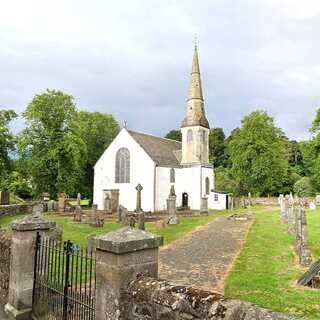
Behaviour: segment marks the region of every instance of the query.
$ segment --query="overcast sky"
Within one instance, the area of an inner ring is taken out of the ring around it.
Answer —
[[[264,109],[275,118],[276,124],[281,127],[290,138],[301,139],[309,136],[308,129],[320,104],[320,0],[314,0],[178,0],[133,0],[121,1],[93,0],[17,1],[0,0],[0,108],[10,108],[22,112],[35,94],[48,89],[59,89],[74,96],[78,109],[111,113],[121,122],[126,119],[130,129],[159,135],[163,135],[172,128],[178,128],[185,114],[187,90],[189,83],[194,38],[194,34],[198,35],[199,52],[206,111],[211,127],[223,127],[226,133],[238,126],[244,115],[257,109]],[[13,125],[15,130],[22,129],[22,120]]]

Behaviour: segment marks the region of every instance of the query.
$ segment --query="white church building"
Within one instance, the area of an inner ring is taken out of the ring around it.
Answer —
[[[144,211],[163,211],[166,207],[166,202],[172,185],[174,186],[177,197],[177,207],[184,207],[199,211],[202,197],[208,197],[208,205],[210,209],[225,209],[228,205],[228,195],[214,191],[215,186],[213,166],[209,162],[209,123],[205,114],[197,47],[195,47],[192,65],[191,79],[187,102],[187,112],[181,126],[182,138],[182,143],[176,141],[147,134],[136,132],[123,128],[104,152],[94,167],[94,204],[98,205],[98,210],[105,210],[106,198],[111,199],[111,206],[114,211],[120,204],[132,212],[136,207],[137,192],[136,187],[139,183],[143,188],[141,195],[141,206]]]

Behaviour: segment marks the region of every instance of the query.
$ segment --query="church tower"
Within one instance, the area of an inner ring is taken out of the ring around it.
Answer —
[[[209,132],[210,130],[209,123],[205,115],[204,104],[200,74],[199,60],[197,46],[195,46],[192,65],[191,78],[187,102],[187,113],[185,118],[182,123],[181,129],[182,135],[182,164],[209,164]]]

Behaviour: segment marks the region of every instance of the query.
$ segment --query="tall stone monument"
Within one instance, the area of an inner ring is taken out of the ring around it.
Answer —
[[[144,188],[140,185],[142,184],[138,184],[136,187],[137,194],[136,207],[135,211],[137,212],[141,212],[142,211],[141,202],[141,193],[143,189]]]
[[[174,187],[172,184],[169,195],[167,199],[167,212],[168,216],[167,223],[170,224],[179,224],[180,222],[180,221],[176,213],[176,196]]]

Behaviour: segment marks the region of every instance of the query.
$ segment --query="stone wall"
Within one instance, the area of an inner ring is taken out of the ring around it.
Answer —
[[[9,215],[19,213],[31,213],[34,205],[34,203],[29,203],[31,204],[23,204],[5,205],[1,205],[0,208],[0,217],[5,215]]]
[[[233,320],[237,319],[246,320],[291,320],[296,318],[260,308],[250,303],[229,299],[219,294],[183,286],[176,286],[162,280],[156,280],[152,278],[141,277],[129,283],[128,292],[128,298],[131,303],[130,308],[130,317],[128,320],[190,320],[197,319],[218,320]]]
[[[11,235],[6,231],[0,229],[0,284],[0,306],[6,303],[7,301],[9,283],[10,263],[10,257],[11,239]]]

